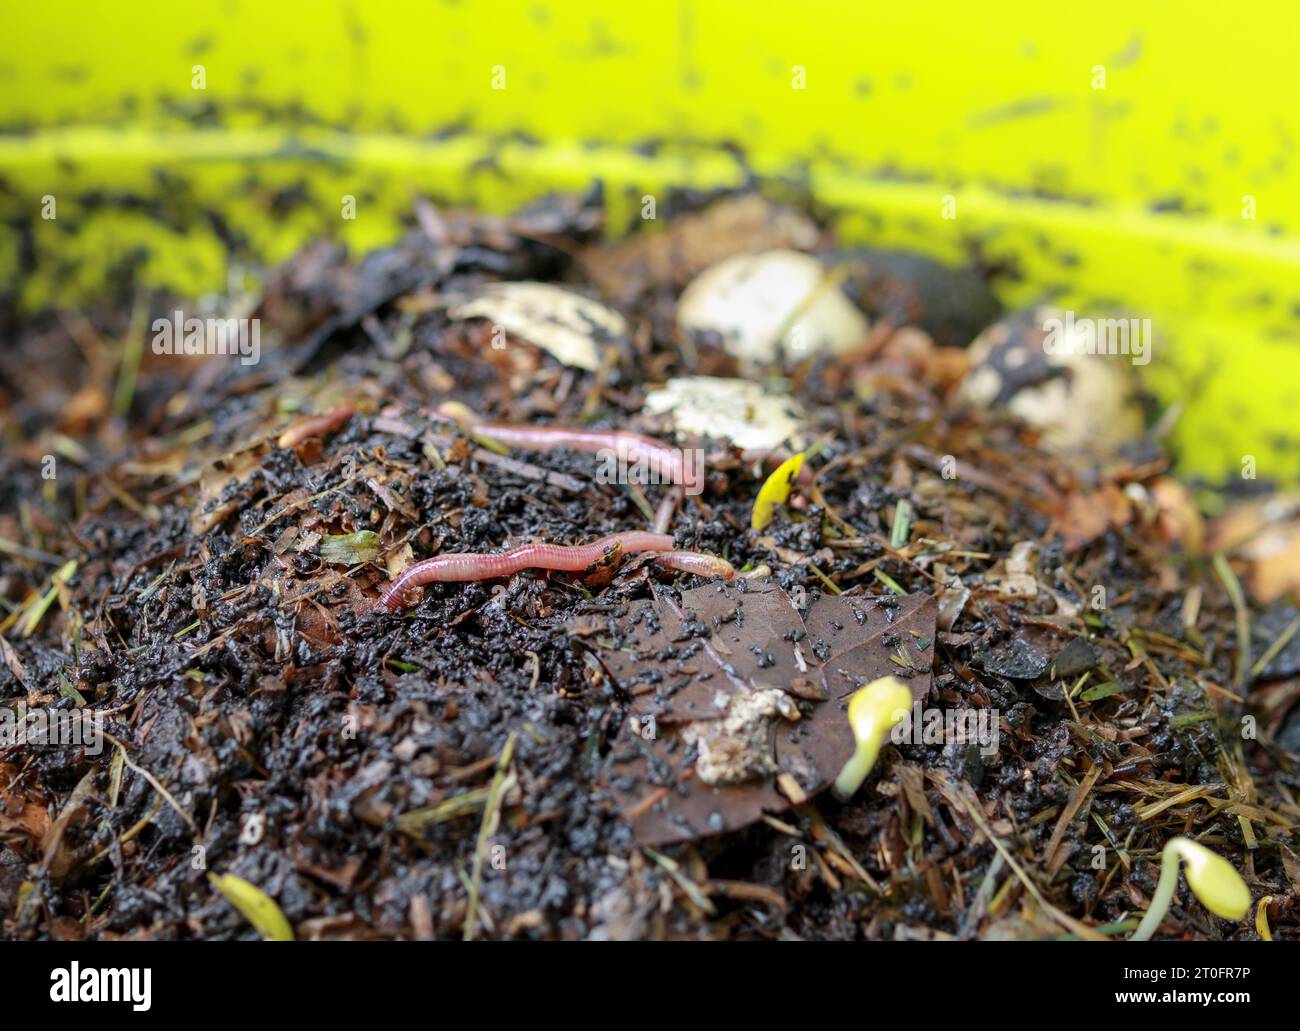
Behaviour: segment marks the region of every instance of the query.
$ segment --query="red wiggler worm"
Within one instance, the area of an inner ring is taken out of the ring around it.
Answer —
[[[655,554],[653,560],[656,564],[672,569],[708,578],[732,579],[735,575],[735,569],[730,563],[720,557],[692,551],[666,551]]]
[[[353,405],[344,403],[323,414],[299,420],[284,430],[276,441],[279,448],[293,448],[311,436],[322,436],[338,429],[357,412]]]
[[[432,582],[469,581],[508,576],[529,568],[580,572],[619,555],[646,551],[667,552],[673,548],[672,536],[638,531],[632,531],[607,536],[586,545],[567,546],[550,544],[530,544],[496,554],[457,553],[437,556],[412,564],[402,571],[385,590],[378,603],[392,611],[402,607],[408,589]]]
[[[666,493],[657,509],[651,528],[654,533],[665,533],[669,532],[672,521],[684,493],[682,487],[675,487]]]
[[[531,450],[549,450],[564,447],[587,453],[612,452],[619,462],[631,464],[641,463],[661,481],[680,485],[696,491],[703,486],[703,471],[694,463],[686,461],[684,452],[644,434],[620,430],[608,431],[558,427],[525,426],[497,423],[482,423],[474,427],[474,432],[509,447]]]
[[[478,421],[461,406],[444,405],[440,413],[457,421],[472,432],[508,447],[538,451],[566,448],[588,453],[611,452],[619,462],[631,464],[641,463],[661,481],[683,485],[689,493],[699,493],[704,487],[704,470],[701,464],[690,459],[691,453],[670,446],[648,435],[622,430],[595,430],[563,427],[524,425]]]

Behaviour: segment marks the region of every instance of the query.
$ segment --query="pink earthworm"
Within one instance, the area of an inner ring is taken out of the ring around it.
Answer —
[[[673,488],[666,493],[657,509],[652,524],[652,532],[661,534],[668,533],[678,506],[681,502],[683,495],[683,488],[678,486]]]
[[[704,481],[703,463],[695,460],[694,453],[670,446],[648,435],[622,430],[598,430],[479,421],[461,406],[443,405],[438,414],[451,418],[473,433],[509,447],[525,450],[541,451],[566,448],[588,453],[611,452],[619,463],[642,464],[661,481],[682,485],[691,495],[702,492]]]
[[[656,564],[675,570],[694,574],[702,577],[713,578],[732,579],[736,574],[734,567],[723,558],[699,552],[687,551],[664,551],[654,555],[653,560]]]
[[[686,453],[647,435],[623,430],[593,430],[559,427],[523,426],[500,423],[482,423],[473,427],[474,432],[504,445],[527,450],[550,450],[564,447],[587,453],[611,452],[620,463],[631,464],[641,463],[660,480],[684,486],[690,492],[699,493],[703,486],[703,472],[698,463],[687,460]]]
[[[381,596],[378,605],[394,611],[402,606],[409,589],[432,582],[471,581],[507,576],[532,568],[580,572],[619,555],[646,551],[667,552],[673,548],[672,536],[638,531],[631,531],[607,536],[585,545],[528,544],[505,552],[491,554],[459,553],[440,555],[410,565],[395,578]]]
[[[310,437],[328,434],[338,429],[356,413],[355,406],[344,403],[323,414],[302,419],[287,427],[278,438],[277,445],[281,448],[292,448]]]

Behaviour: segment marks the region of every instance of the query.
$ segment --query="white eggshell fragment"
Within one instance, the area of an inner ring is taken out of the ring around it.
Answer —
[[[1002,407],[1042,430],[1044,443],[1054,451],[1108,453],[1141,436],[1145,425],[1133,355],[1097,353],[1075,334],[1067,335],[1048,346],[1048,326],[1064,322],[1061,313],[1047,307],[1011,316],[991,325],[970,345],[970,370],[960,389],[964,399],[977,405]]]
[[[761,253],[735,255],[712,266],[695,278],[681,295],[678,310],[678,323],[688,331],[719,333],[726,351],[742,359],[763,364],[776,361],[783,353],[797,359],[821,351],[844,352],[861,343],[868,332],[868,319],[842,293],[836,276],[814,257],[795,251],[775,250]]]
[[[501,327],[508,333],[548,352],[564,365],[595,372],[600,366],[600,343],[627,337],[627,323],[621,314],[578,293],[548,284],[533,282],[507,282],[489,285],[466,302],[450,307],[447,314],[454,319],[484,318]]]
[[[670,379],[663,388],[652,392],[646,397],[645,410],[651,414],[668,416],[677,432],[729,441],[742,450],[768,451],[779,446],[801,430],[803,415],[797,404],[787,396],[768,393],[758,384],[747,380],[699,376]]]

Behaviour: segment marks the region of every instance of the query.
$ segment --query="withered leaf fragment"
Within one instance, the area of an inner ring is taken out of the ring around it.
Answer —
[[[928,692],[937,607],[925,594],[880,598],[819,596],[802,616],[779,585],[771,583],[709,585],[636,603],[610,627],[610,638],[590,637],[607,672],[632,699],[627,723],[616,742],[606,777],[639,842],[655,845],[739,829],[791,804],[778,779],[809,797],[826,788],[855,749],[844,701],[857,688],[888,674],[904,678],[918,700]]]

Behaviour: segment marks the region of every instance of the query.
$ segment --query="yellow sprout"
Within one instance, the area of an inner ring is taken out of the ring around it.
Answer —
[[[1163,849],[1160,877],[1149,908],[1131,940],[1142,941],[1149,940],[1166,914],[1175,893],[1180,859],[1186,864],[1185,873],[1188,884],[1194,894],[1208,910],[1224,919],[1241,920],[1249,912],[1251,901],[1250,892],[1241,876],[1227,860],[1189,838],[1180,836],[1171,839]]]
[[[1267,895],[1259,900],[1256,911],[1255,926],[1262,941],[1273,941],[1268,922],[1268,906],[1273,902],[1273,896]]]
[[[294,932],[292,926],[273,899],[253,884],[233,874],[209,874],[209,880],[218,891],[261,933],[264,940],[283,941],[294,941]]]
[[[753,507],[751,517],[751,527],[756,530],[763,530],[773,518],[773,509],[776,504],[783,504],[788,500],[792,486],[798,476],[806,457],[805,452],[800,452],[785,461],[769,476],[760,489]]]
[[[848,717],[856,742],[856,753],[844,766],[835,781],[833,789],[836,796],[845,801],[856,792],[869,774],[875,763],[885,739],[891,729],[908,714],[912,701],[911,690],[894,676],[886,676],[875,681],[855,692],[848,702]]]

